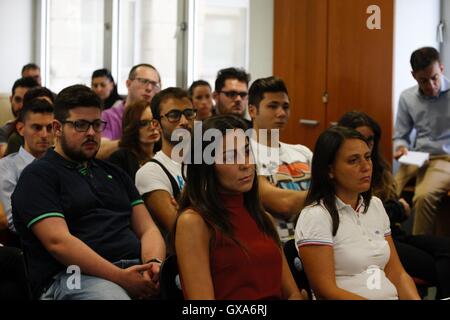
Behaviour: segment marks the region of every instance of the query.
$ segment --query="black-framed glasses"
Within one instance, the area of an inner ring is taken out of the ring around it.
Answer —
[[[153,88],[160,89],[161,87],[160,83],[149,79],[137,77],[133,79],[130,80],[137,80],[140,84],[144,86],[148,86],[150,83]]]
[[[62,121],[63,125],[64,124],[68,123],[72,125],[77,132],[87,132],[92,125],[93,130],[98,133],[103,131],[106,127],[108,122],[98,119],[93,121],[82,120],[70,121],[71,120]]]
[[[240,96],[242,98],[240,99],[244,99],[248,96],[248,92],[242,91],[244,92],[230,91],[219,91],[222,93],[227,97],[231,99],[234,99],[238,97],[236,96]]]
[[[159,122],[155,119],[147,120],[149,119],[145,119],[143,120],[139,120],[139,127],[141,128],[146,127],[157,128],[159,124]]]
[[[187,120],[192,120],[196,117],[197,111],[196,109],[188,108],[189,109],[184,109],[183,111],[175,109],[170,111],[164,115],[161,115],[161,117],[166,117],[169,122],[176,122],[180,121],[182,115],[184,115]]]

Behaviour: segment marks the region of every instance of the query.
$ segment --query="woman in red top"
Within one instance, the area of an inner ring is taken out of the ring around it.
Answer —
[[[192,138],[192,152],[188,158],[192,164],[184,165],[186,183],[180,201],[180,213],[175,230],[175,246],[184,294],[186,299],[231,299],[246,300],[269,299],[303,299],[294,281],[280,245],[278,235],[269,217],[262,208],[258,195],[258,187],[255,166],[251,160],[248,139],[245,135],[246,125],[240,118],[230,115],[212,117],[203,122],[203,134],[210,129],[217,129],[222,135],[213,142],[205,141],[195,141],[197,137]],[[195,156],[194,152],[202,152],[202,160],[200,164],[194,164]],[[211,159],[207,159],[208,152],[212,153]],[[197,150],[200,145],[202,150]]]

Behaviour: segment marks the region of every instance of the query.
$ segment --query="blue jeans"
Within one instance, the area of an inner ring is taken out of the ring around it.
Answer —
[[[79,284],[78,288],[74,288],[73,281],[74,273],[63,271],[53,277],[54,281],[39,299],[44,300],[132,300],[126,291],[116,283],[101,278],[82,274],[80,274]],[[142,263],[138,258],[133,260],[123,260],[113,263],[117,266],[123,269]]]

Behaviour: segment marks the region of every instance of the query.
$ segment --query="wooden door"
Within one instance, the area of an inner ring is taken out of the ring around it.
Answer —
[[[382,144],[386,158],[391,160],[392,154],[392,94],[393,82],[392,78],[393,70],[393,14],[394,7],[393,0],[329,0],[328,31],[328,51],[327,90],[329,94],[326,115],[327,126],[336,121],[347,111],[356,110],[364,111],[372,117],[379,123],[382,130]],[[377,5],[380,9],[381,29],[368,30],[367,20],[370,16],[367,12],[367,8],[372,5]]]
[[[312,149],[319,134],[333,122],[337,121],[346,111],[357,109],[369,113],[380,125],[383,133],[382,142],[386,158],[391,159],[392,111],[393,22],[394,0],[275,0],[274,55],[274,74],[284,79],[287,83],[292,104],[291,116],[287,129],[282,134],[283,141],[304,144]],[[372,5],[378,5],[381,10],[381,30],[369,30],[366,23],[369,16],[366,9]],[[301,119],[319,121],[317,127],[300,123]],[[328,92],[328,101],[325,105],[322,100],[324,92]]]
[[[274,39],[274,75],[280,77],[285,81],[288,88],[291,102],[291,115],[287,126],[280,137],[282,141],[296,144],[300,143],[312,148],[318,136],[324,129],[325,107],[322,101],[322,96],[326,87],[327,51],[327,0],[275,0],[274,12],[275,16]],[[308,121],[318,121],[317,125],[300,124],[301,119]]]

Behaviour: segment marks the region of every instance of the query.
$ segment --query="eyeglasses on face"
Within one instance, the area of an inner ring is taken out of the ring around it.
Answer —
[[[182,115],[184,115],[187,120],[193,120],[196,116],[196,109],[188,108],[189,109],[184,109],[183,111],[175,109],[170,111],[164,115],[161,115],[161,117],[166,117],[169,122],[176,122],[180,121]]]
[[[72,125],[77,132],[87,132],[92,125],[93,130],[98,133],[103,131],[106,127],[107,123],[108,122],[98,119],[91,122],[86,120],[82,120],[70,121],[71,120],[62,121],[63,125],[68,123]]]
[[[159,124],[157,120],[156,119],[152,119],[150,120],[144,119],[139,121],[139,127],[141,128],[146,127],[157,128]]]
[[[153,88],[160,89],[161,87],[160,83],[149,79],[137,77],[129,80],[134,80],[138,81],[141,85],[146,86],[151,85],[152,87]]]
[[[248,96],[248,92],[244,92],[230,91],[219,91],[222,93],[227,97],[231,99],[234,99],[238,97],[236,96],[240,96],[242,98],[240,99],[244,99]]]

